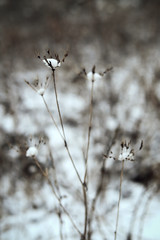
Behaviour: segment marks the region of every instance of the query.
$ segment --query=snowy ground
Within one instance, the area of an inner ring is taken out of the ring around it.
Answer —
[[[132,234],[132,240],[160,240],[159,224],[160,220],[159,207],[159,173],[145,178],[146,167],[154,170],[159,169],[159,144],[160,134],[158,109],[154,101],[160,101],[160,87],[155,75],[159,68],[159,56],[156,50],[151,50],[149,58],[144,61],[141,57],[133,56],[124,61],[99,82],[95,82],[93,125],[89,155],[89,178],[88,201],[90,207],[100,178],[100,171],[103,157],[118,126],[120,131],[112,148],[115,156],[117,156],[122,139],[131,139],[133,146],[138,149],[141,140],[145,141],[143,151],[136,152],[135,162],[126,162],[122,189],[122,199],[120,207],[120,215],[117,239],[122,240],[127,239],[128,233]],[[67,154],[62,141],[45,108],[41,97],[30,88],[23,80],[32,81],[38,76],[42,80],[51,73],[41,62],[39,70],[28,72],[15,72],[9,77],[8,92],[1,93],[1,99],[9,97],[12,111],[6,115],[4,105],[0,106],[1,131],[6,133],[8,138],[15,135],[19,141],[10,142],[14,147],[5,147],[6,155],[9,159],[10,169],[1,177],[1,198],[2,202],[1,219],[1,240],[28,239],[32,240],[71,239],[80,239],[68,218],[62,210],[62,224],[58,215],[60,207],[52,192],[50,187],[41,175],[35,165],[32,165],[32,159],[25,158],[25,143],[30,135],[34,136],[39,135],[47,137],[51,148],[55,163],[58,182],[62,198],[62,203],[69,212],[80,230],[82,232],[84,221],[84,211],[82,190]],[[81,76],[78,81],[74,81],[77,73],[67,73],[67,59],[63,66],[57,70],[57,86],[59,94],[59,98],[68,144],[80,175],[84,176],[84,164],[83,155],[87,140],[87,125],[89,113],[90,84]],[[93,232],[92,239],[113,239],[115,229],[121,162],[108,159],[106,163],[106,169],[104,189],[98,199],[92,226]],[[43,146],[38,160],[49,169],[50,178],[54,181],[55,174],[48,156],[47,146]],[[53,88],[51,79],[49,87],[46,91],[45,96],[49,106],[58,123],[58,117],[54,97]],[[141,175],[141,169],[145,180],[136,184],[136,177]],[[59,236],[62,229],[63,238]],[[2,137],[1,142],[6,138]],[[152,96],[148,95],[152,91]]]

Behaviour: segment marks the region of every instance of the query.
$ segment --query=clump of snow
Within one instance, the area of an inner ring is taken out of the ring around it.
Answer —
[[[103,77],[98,73],[89,72],[87,75],[87,79],[90,81],[93,81],[91,80],[96,81],[97,81],[101,79]]]
[[[43,96],[45,92],[45,89],[44,88],[40,88],[37,92],[39,95]]]
[[[37,147],[33,146],[31,148],[30,146],[26,152],[26,157],[36,157],[38,155],[38,151]]]
[[[121,150],[118,158],[119,161],[129,160],[133,161],[134,159],[134,153],[133,149],[130,148],[130,144],[128,142],[128,145],[125,141],[124,145],[122,142],[121,146]]]
[[[51,67],[51,65],[54,69],[61,66],[61,63],[55,59],[51,58],[49,58],[41,60],[44,62],[47,67]]]

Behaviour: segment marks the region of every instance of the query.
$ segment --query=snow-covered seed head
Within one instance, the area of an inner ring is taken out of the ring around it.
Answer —
[[[46,77],[46,81],[41,81],[37,78],[38,79],[35,79],[33,83],[31,83],[25,80],[25,81],[27,84],[29,86],[36,92],[40,95],[43,96],[49,84],[49,77]]]
[[[121,148],[120,153],[118,159],[120,161],[127,160],[134,161],[134,149],[131,149],[130,146],[130,142],[126,143],[127,142],[122,142],[121,144]]]
[[[87,79],[90,81],[96,81],[101,79],[102,77],[103,76],[98,73],[88,72],[87,75]]]
[[[31,87],[33,87],[31,88],[39,94],[39,95],[43,96],[49,84],[49,77],[47,76],[45,81],[42,81],[37,78],[38,79],[35,79],[33,84],[31,84],[27,82],[27,84]]]
[[[26,151],[26,157],[37,157],[39,152],[39,149],[41,144],[45,144],[45,142],[43,138],[35,139],[34,139],[31,137],[30,136],[28,143],[28,147]]]
[[[84,67],[83,72],[86,76],[86,77],[89,81],[93,81],[93,82],[101,79],[103,75],[104,74],[96,73],[95,70],[96,69],[95,65],[94,65],[91,71],[87,73],[86,72],[86,71]]]
[[[44,95],[45,91],[45,89],[43,88],[39,88],[41,89],[37,90],[37,93],[42,96]]]
[[[50,51],[51,50],[47,50],[46,55],[48,56],[43,56],[43,57],[42,59],[40,55],[38,55],[38,57],[47,67],[51,68],[52,72],[53,71],[58,67],[60,67],[62,63],[64,63],[65,60],[68,55],[68,51],[67,50],[63,57],[64,58],[60,59],[58,54],[56,53],[54,53],[54,58],[52,55]]]
[[[32,146],[31,148],[30,146],[26,152],[26,157],[37,157],[38,153],[38,150],[36,146]]]
[[[130,142],[125,142],[127,141],[121,143],[120,152],[118,158],[113,156],[113,152],[111,151],[109,155],[109,156],[104,154],[103,156],[106,158],[110,158],[115,160],[122,161],[128,160],[129,161],[134,161],[135,151],[132,147],[131,149]],[[143,147],[143,141],[141,141],[139,148],[136,152],[141,150]]]
[[[42,60],[45,64],[47,67],[51,68],[56,69],[56,68],[61,66],[61,62],[56,59],[52,58],[46,58]]]

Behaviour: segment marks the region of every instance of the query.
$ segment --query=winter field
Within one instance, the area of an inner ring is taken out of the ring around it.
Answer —
[[[0,172],[0,240],[51,240],[55,239],[66,240],[160,240],[160,158],[160,116],[159,112],[160,100],[160,53],[159,48],[160,36],[158,31],[159,27],[159,1],[93,1],[46,1],[46,3],[33,1],[20,3],[16,0],[15,5],[9,1],[4,1],[0,3],[2,33],[1,38],[0,56],[1,61],[0,70]]]

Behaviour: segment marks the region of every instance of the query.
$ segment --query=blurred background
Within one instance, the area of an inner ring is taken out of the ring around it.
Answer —
[[[59,140],[43,105],[40,98],[25,84],[24,80],[33,82],[38,77],[41,81],[51,74],[37,57],[39,53],[43,57],[49,48],[52,54],[58,53],[62,59],[67,50],[70,54],[57,74],[60,103],[70,147],[82,175],[83,167],[82,154],[86,139],[85,133],[87,128],[90,90],[85,78],[80,72],[84,66],[87,72],[91,70],[95,63],[97,72],[102,72],[108,67],[112,66],[113,70],[105,76],[101,83],[95,84],[94,115],[91,147],[90,154],[91,183],[90,202],[94,197],[100,173],[102,155],[108,151],[112,141],[119,146],[122,139],[129,139],[137,149],[142,138],[144,142],[144,150],[138,153],[133,168],[130,164],[126,165],[123,198],[119,240],[160,240],[160,234],[159,226],[160,214],[156,211],[159,207],[160,165],[160,152],[159,148],[160,140],[160,50],[160,1],[156,0],[60,0],[37,0],[0,0],[0,124],[0,166],[1,234],[1,240],[17,239],[43,240],[60,239],[79,239],[62,212],[63,224],[59,220],[59,208],[46,182],[41,175],[32,160],[26,158],[25,153],[27,146],[28,136],[32,135],[36,136],[43,135],[49,140],[54,158],[62,194],[65,195],[64,204],[71,212],[79,225],[83,225],[83,218],[79,217],[79,207],[84,208],[78,184],[72,189],[71,185],[75,177],[74,173],[70,173],[72,166],[68,165],[63,161],[66,157],[63,143]],[[101,207],[98,211],[93,223],[94,229],[93,239],[113,239],[116,208],[116,203],[118,198],[119,178],[121,166],[114,161],[110,161],[106,167],[105,183],[100,202]],[[52,104],[53,92],[53,86],[47,90],[46,97],[51,106],[51,110],[55,113],[57,108]],[[138,200],[142,207],[133,220],[133,214]],[[43,166],[48,166],[43,156],[39,160]],[[61,225],[64,237],[60,237]],[[106,218],[101,218],[106,212]]]
[[[148,53],[149,50],[159,44],[159,1],[135,0],[104,1],[102,0],[97,1],[85,0],[74,1],[70,0],[64,1],[33,1],[17,1],[1,0],[0,6],[1,34],[1,60],[12,61],[15,65],[15,60],[19,59],[19,61],[32,66],[32,61],[35,51],[47,48],[60,49],[69,48],[71,55],[76,55],[76,60],[80,62],[82,57],[86,51],[89,55],[97,49],[97,54],[96,59],[101,59],[106,62],[110,61],[119,62],[119,58],[122,59],[129,55],[137,53],[144,56]]]

